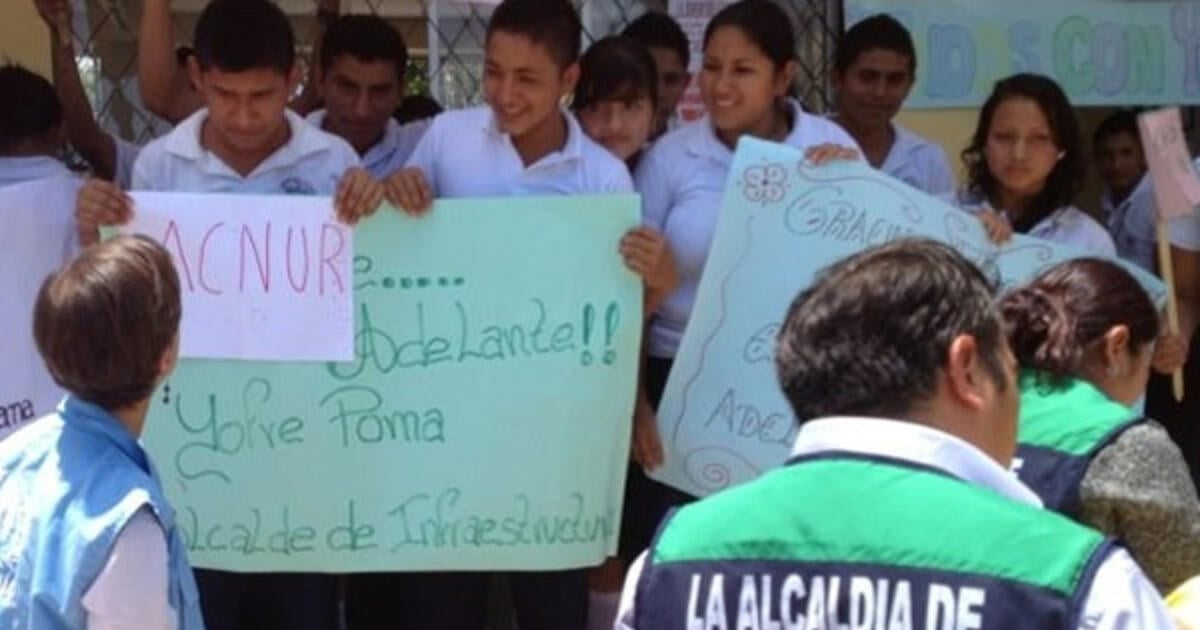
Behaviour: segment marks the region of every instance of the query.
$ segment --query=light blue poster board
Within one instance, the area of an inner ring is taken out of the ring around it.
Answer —
[[[355,231],[356,359],[347,363],[279,363],[185,360],[153,400],[145,438],[171,499],[194,566],[237,571],[378,571],[563,569],[597,564],[616,549],[642,324],[641,280],[625,268],[618,253],[618,238],[640,220],[637,196],[439,201],[428,216],[413,220],[386,206]]]
[[[798,426],[776,381],[774,362],[775,339],[789,304],[819,270],[840,259],[871,246],[907,236],[923,236],[947,242],[968,256],[1004,286],[1029,278],[1044,267],[1086,253],[1030,237],[1018,236],[1000,249],[989,242],[977,218],[934,199],[859,162],[839,162],[818,168],[801,164],[802,154],[792,148],[744,138],[738,145],[718,225],[692,313],[657,414],[666,463],[652,474],[655,478],[699,497],[752,479],[787,460]],[[1163,293],[1163,285],[1150,275],[1126,264],[1157,301]]]
[[[905,105],[910,108],[978,107],[985,100],[996,80],[1021,72],[1039,73],[1056,79],[1075,105],[1179,105],[1200,102],[1200,3],[1189,1],[1135,0],[845,0],[846,28],[871,14],[890,13],[911,31],[918,55],[917,82]]]

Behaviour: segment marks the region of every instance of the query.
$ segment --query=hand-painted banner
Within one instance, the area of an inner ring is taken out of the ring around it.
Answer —
[[[356,228],[353,284],[356,300],[355,357],[338,363],[271,363],[186,359],[153,400],[145,441],[157,461],[194,565],[236,571],[379,571],[557,569],[595,565],[615,549],[626,469],[641,325],[641,284],[617,254],[619,237],[639,220],[636,196],[440,201],[428,216],[416,220],[386,207]]]
[[[840,259],[871,246],[906,236],[930,237],[953,245],[1004,285],[1026,279],[1048,265],[1087,253],[1018,234],[1001,249],[990,243],[977,218],[926,195],[859,162],[840,162],[817,168],[801,164],[802,153],[787,147],[743,138],[735,156],[720,219],[692,313],[657,415],[666,461],[652,476],[688,492],[701,496],[749,480],[786,460],[798,427],[778,386],[773,362],[776,337],[788,306],[819,270]],[[1126,264],[1157,301],[1163,294],[1162,284],[1145,272]]]
[[[157,240],[171,253],[179,276],[184,307],[181,328],[181,356],[202,358],[291,361],[349,360],[353,355],[353,300],[351,287],[352,231],[335,219],[329,198],[294,196],[264,196],[161,193],[134,193],[135,211],[133,221],[116,229],[120,232],[145,234]]]
[[[992,0],[845,0],[847,26],[876,13],[890,13],[911,30],[918,54],[918,80],[905,106],[912,108],[978,107],[985,99],[995,81],[1020,71],[1044,74],[1058,80],[1075,105],[1187,104],[1200,102],[1200,3],[1183,0],[1064,0],[1011,2]]]
[[[0,192],[0,214],[4,225],[0,233],[0,333],[0,439],[30,421],[53,410],[63,394],[44,367],[33,338],[33,309],[37,294],[45,278],[66,263],[76,250],[73,210],[80,182],[77,178],[60,177],[1,187]]]
[[[1138,118],[1139,129],[1155,193],[1156,215],[1163,221],[1192,214],[1200,204],[1200,181],[1190,158],[1178,107],[1140,114]]]

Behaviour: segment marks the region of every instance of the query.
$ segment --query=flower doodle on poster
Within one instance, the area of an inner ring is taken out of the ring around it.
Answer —
[[[787,171],[784,165],[777,163],[769,163],[749,167],[743,173],[740,182],[743,195],[749,202],[763,206],[781,201],[788,192]]]

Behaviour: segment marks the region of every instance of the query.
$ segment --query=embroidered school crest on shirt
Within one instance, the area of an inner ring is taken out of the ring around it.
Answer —
[[[286,194],[309,195],[317,195],[317,189],[308,181],[295,176],[284,179],[281,183],[281,189]]]

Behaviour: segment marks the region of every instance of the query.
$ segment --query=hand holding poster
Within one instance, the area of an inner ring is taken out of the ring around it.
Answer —
[[[180,277],[184,313],[181,325],[181,357],[295,361],[346,360],[353,356],[353,301],[351,287],[352,231],[335,219],[328,198],[293,196],[133,193],[136,209],[131,222],[118,228],[119,232],[144,234],[160,242],[171,254]]]
[[[871,246],[907,236],[925,236],[949,243],[1005,284],[1021,281],[1048,265],[1085,254],[1056,244],[1018,235],[1002,248],[990,243],[978,219],[911,188],[859,162],[840,162],[821,167],[801,165],[802,153],[788,147],[743,138],[734,160],[719,223],[689,322],[658,412],[666,463],[652,476],[684,491],[701,496],[749,480],[786,460],[798,427],[779,388],[774,369],[775,339],[788,306],[819,270],[842,258]],[[1156,298],[1162,291],[1161,283],[1143,271],[1127,266]]]
[[[0,440],[27,422],[52,411],[63,394],[45,369],[33,339],[33,309],[37,294],[46,276],[56,271],[69,260],[75,249],[76,236],[74,228],[73,210],[80,181],[74,178],[51,178],[0,188],[0,215],[5,223],[0,232],[0,252],[4,253],[0,267],[0,375]]]
[[[624,484],[642,318],[640,281],[623,264],[616,248],[622,233],[639,222],[636,196],[439,201],[429,215],[415,220],[387,207],[357,226],[353,279],[356,318],[354,356],[346,362],[314,363],[184,360],[169,381],[169,398],[155,394],[144,440],[157,462],[194,565],[236,571],[372,571],[558,569],[595,565],[614,550]],[[326,334],[314,327],[308,337]]]

